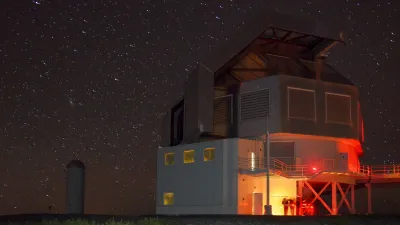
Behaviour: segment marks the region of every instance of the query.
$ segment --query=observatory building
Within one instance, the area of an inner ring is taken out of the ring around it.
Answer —
[[[360,106],[358,90],[354,84],[343,76],[325,61],[328,51],[337,44],[343,44],[340,33],[335,31],[337,39],[316,34],[315,28],[308,23],[278,15],[270,14],[251,23],[229,41],[226,46],[199,64],[193,73],[189,76],[183,98],[169,110],[164,118],[161,146],[157,154],[157,179],[156,214],[244,214],[261,215],[272,209],[272,215],[285,215],[284,199],[293,199],[296,204],[295,215],[305,215],[309,209],[318,204],[329,214],[355,213],[355,189],[362,187],[370,189],[370,182],[384,182],[397,176],[400,168],[394,167],[375,170],[370,166],[361,166],[359,159],[363,152],[361,145],[364,139],[362,114]],[[371,213],[370,190],[367,196],[369,213]]]

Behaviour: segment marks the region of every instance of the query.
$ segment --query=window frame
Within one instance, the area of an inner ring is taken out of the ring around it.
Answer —
[[[325,92],[325,123],[332,124],[338,124],[351,125],[353,124],[352,117],[351,101],[352,99],[351,95],[335,93],[331,92]],[[330,95],[344,97],[348,98],[349,102],[349,122],[344,122],[332,121],[328,120],[328,107],[327,96]]]
[[[215,159],[215,148],[213,147],[206,147],[208,148],[204,148],[203,151],[203,161],[206,162],[214,161]],[[212,159],[206,159],[206,152],[210,152],[211,151],[213,152],[213,156]]]
[[[173,192],[164,192],[163,195],[163,205],[166,206],[171,206],[175,204],[175,198],[174,198],[175,196]],[[168,197],[170,201],[171,199],[173,200],[170,202],[167,201],[167,200]]]
[[[175,164],[175,153],[173,152],[165,152],[164,155],[164,165],[166,166],[170,166]],[[172,163],[167,163],[167,160],[168,156],[172,156],[173,158]]]
[[[186,164],[190,164],[195,163],[195,150],[193,149],[186,149],[188,150],[184,150],[183,153],[183,163]],[[193,160],[191,161],[186,161],[186,157],[184,156],[189,153],[193,153]]]
[[[312,89],[299,88],[295,87],[288,86],[287,89],[287,118],[290,119],[295,119],[311,121],[317,122],[317,115],[316,96],[316,91]],[[300,91],[310,92],[313,93],[314,118],[308,118],[293,116],[291,116],[290,111],[290,92],[291,90]]]

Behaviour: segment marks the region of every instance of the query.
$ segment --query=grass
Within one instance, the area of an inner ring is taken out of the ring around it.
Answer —
[[[318,224],[360,224],[364,225],[369,224],[400,224],[396,218],[375,218],[370,219],[345,216],[344,217],[338,216],[340,217],[323,217],[309,218],[311,217],[295,218],[283,217],[272,220],[266,220],[260,217],[256,217],[253,219],[246,220],[245,218],[238,221],[227,218],[205,218],[204,224],[246,224],[250,225],[261,224],[313,224],[317,225]],[[165,220],[156,218],[145,218],[138,221],[121,220],[123,221],[113,219],[106,221],[96,221],[84,219],[57,220],[50,220],[39,222],[28,222],[30,221],[19,223],[8,223],[8,225],[17,225],[21,224],[28,225],[95,225],[171,225],[184,224],[176,218],[169,219]],[[190,224],[186,219],[186,224]],[[5,223],[0,223],[0,225],[5,225]]]
[[[38,225],[101,225],[152,225],[172,225],[172,224],[158,219],[152,218],[147,218],[136,222],[130,221],[116,221],[111,219],[104,223],[93,221],[79,219],[75,220],[57,221],[59,220],[43,221],[35,224]]]

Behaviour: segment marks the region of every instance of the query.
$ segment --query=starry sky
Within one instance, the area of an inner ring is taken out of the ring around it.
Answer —
[[[48,212],[48,207],[52,205],[52,212],[65,212],[65,164],[72,159],[79,159],[85,162],[87,169],[87,191],[86,212],[100,214],[142,214],[155,212],[155,197],[156,153],[159,141],[160,117],[182,93],[187,76],[201,58],[234,36],[255,14],[267,10],[273,10],[340,25],[345,35],[347,46],[335,47],[328,61],[359,87],[365,123],[366,135],[364,162],[380,164],[387,163],[400,163],[400,121],[396,115],[400,115],[400,110],[395,102],[400,92],[399,74],[397,66],[400,61],[400,1],[393,0],[217,0],[180,1],[176,0],[68,0],[13,0],[0,3],[0,129],[0,214]]]

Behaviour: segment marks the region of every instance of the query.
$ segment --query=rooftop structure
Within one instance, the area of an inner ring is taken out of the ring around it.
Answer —
[[[337,44],[343,44],[343,34],[336,32],[338,39],[317,36],[311,22],[304,22],[285,16],[269,13],[253,22],[219,51],[199,64],[194,72],[189,76],[183,99],[174,105],[164,118],[161,147],[158,151],[157,166],[157,214],[246,214],[261,215],[270,210],[273,215],[287,215],[289,206],[285,202],[288,198],[297,203],[294,215],[306,215],[316,202],[320,202],[328,214],[356,213],[354,191],[361,185],[370,189],[370,182],[395,182],[400,168],[396,166],[377,171],[373,167],[360,165],[359,157],[363,154],[362,145],[364,137],[363,122],[357,87],[325,61],[328,51]],[[329,201],[325,199],[324,194],[331,195]],[[369,204],[369,214],[373,210]]]

